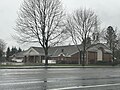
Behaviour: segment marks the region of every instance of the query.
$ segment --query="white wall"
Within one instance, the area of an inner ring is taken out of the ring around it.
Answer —
[[[48,60],[48,63],[51,64],[56,64],[56,60]],[[45,60],[42,60],[42,63],[45,63]]]
[[[103,51],[99,50],[97,52],[97,61],[102,61],[103,57],[102,56],[102,52]]]
[[[21,62],[23,61],[23,58],[19,59],[13,58],[12,61]]]

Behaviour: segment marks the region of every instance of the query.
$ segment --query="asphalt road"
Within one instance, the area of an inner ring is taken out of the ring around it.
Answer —
[[[120,68],[52,68],[50,69],[0,69],[0,90],[120,90]]]

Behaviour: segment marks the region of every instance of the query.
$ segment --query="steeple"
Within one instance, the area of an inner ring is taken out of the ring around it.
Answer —
[[[98,30],[99,30],[98,22],[96,20],[94,28],[94,33],[92,35],[92,44],[95,44],[100,43],[100,35]]]
[[[95,44],[100,43],[100,39],[99,41],[100,36],[98,32],[94,32],[92,36],[93,36],[92,40],[92,44]]]

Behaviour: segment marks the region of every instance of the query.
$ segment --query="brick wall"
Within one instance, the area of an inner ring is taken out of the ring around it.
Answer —
[[[105,53],[104,54],[104,61],[106,61],[111,62],[112,58],[111,54]]]
[[[79,52],[74,54],[70,57],[65,57],[65,56],[61,54],[61,55],[57,57],[53,57],[50,59],[55,60],[56,60],[58,64],[59,63],[70,64],[78,64],[79,60],[80,60],[80,56]],[[87,61],[88,63],[89,64],[95,64],[97,61],[97,52],[89,52],[91,51],[87,52],[88,54],[86,56],[86,60],[89,60]],[[105,53],[103,55],[103,61],[111,61],[112,59],[111,54]]]
[[[97,60],[97,53],[95,52],[90,52],[89,50],[88,54],[88,58],[87,56],[88,60],[88,64],[95,64]]]

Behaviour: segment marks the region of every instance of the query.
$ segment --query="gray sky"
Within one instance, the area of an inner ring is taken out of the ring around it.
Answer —
[[[119,30],[120,26],[120,0],[62,0],[64,7],[65,8],[68,13],[69,11],[69,13],[78,8],[90,8],[95,11],[101,21],[102,24],[100,25],[103,27],[109,27],[107,26],[112,25],[114,27],[118,27]],[[25,49],[27,47],[32,46],[34,45],[20,45],[15,42],[11,36],[15,34],[15,32],[13,28],[15,27],[15,22],[17,18],[17,13],[23,0],[0,0],[0,39],[3,39],[7,44],[7,46],[14,46],[21,47]]]

